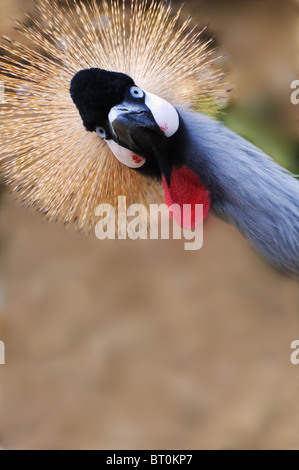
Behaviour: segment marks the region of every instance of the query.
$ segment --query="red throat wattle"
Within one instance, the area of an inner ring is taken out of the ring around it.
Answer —
[[[203,222],[210,209],[210,199],[208,190],[203,185],[197,176],[186,165],[180,168],[172,168],[170,183],[169,187],[163,174],[162,177],[165,196],[165,200],[172,218],[183,228],[188,229],[193,229]],[[203,206],[203,213],[199,212],[195,205],[202,204]],[[171,207],[174,204],[178,204],[179,208]]]

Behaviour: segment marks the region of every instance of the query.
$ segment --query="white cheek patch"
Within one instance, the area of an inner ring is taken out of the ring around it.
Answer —
[[[149,92],[145,92],[145,102],[146,106],[150,109],[155,120],[158,125],[164,134],[168,137],[170,137],[175,134],[179,127],[179,116],[174,106],[169,103],[165,100]]]
[[[145,164],[146,160],[146,159],[123,147],[117,144],[114,140],[110,139],[105,141],[107,142],[107,143],[113,153],[118,160],[123,164],[130,168],[139,168]]]

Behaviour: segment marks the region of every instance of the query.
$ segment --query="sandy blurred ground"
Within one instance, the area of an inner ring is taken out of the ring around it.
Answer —
[[[100,241],[72,235],[59,227],[42,223],[38,216],[24,209],[7,194],[2,200],[0,215],[0,337],[6,344],[6,366],[0,366],[0,446],[9,449],[91,449],[190,449],[299,448],[299,368],[290,363],[290,342],[299,338],[298,312],[299,302],[298,283],[267,266],[235,229],[209,216],[204,231],[204,248],[197,252],[185,252],[182,241]]]
[[[185,252],[181,241],[103,242],[71,236],[57,227],[41,224],[38,217],[17,207],[10,198],[6,198],[0,213],[1,233],[5,250],[1,284],[6,293],[2,308],[2,335],[6,345],[7,365],[0,370],[1,380],[0,437],[4,448],[159,448],[298,448],[298,369],[290,363],[290,342],[297,337],[296,310],[298,306],[298,288],[295,282],[274,271],[261,260],[247,243],[234,229],[212,218],[206,224],[204,248],[197,252]]]

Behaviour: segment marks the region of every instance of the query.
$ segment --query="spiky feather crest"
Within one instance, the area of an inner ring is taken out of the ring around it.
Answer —
[[[36,3],[37,15],[27,14],[27,22],[18,24],[18,28],[31,43],[30,47],[4,37],[1,43],[0,78],[5,88],[5,103],[0,105],[0,148],[1,170],[6,180],[15,189],[26,204],[33,205],[50,220],[63,220],[67,226],[74,224],[81,231],[92,232],[96,223],[95,209],[101,202],[116,205],[118,195],[126,196],[128,204],[158,201],[160,197],[160,185],[119,163],[107,146],[96,134],[86,132],[78,112],[71,99],[69,89],[71,79],[80,69],[96,67],[126,73],[142,88],[158,95],[175,104],[195,104],[204,110],[221,95],[220,74],[211,67],[212,57],[209,41],[201,41],[201,31],[197,28],[190,30],[190,19],[181,22],[181,12],[173,14],[171,7],[154,1],[123,0],[104,1],[99,5],[93,0],[86,5],[78,0],[70,1],[63,7],[55,0],[42,0]]]

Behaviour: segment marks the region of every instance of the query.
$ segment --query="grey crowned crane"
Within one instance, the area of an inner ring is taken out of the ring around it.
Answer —
[[[293,275],[299,275],[299,183],[294,176],[282,168],[259,149],[220,123],[200,113],[191,112],[174,106],[159,97],[139,88],[127,74],[92,68],[79,71],[72,79],[70,89],[71,96],[79,111],[86,130],[97,133],[101,139],[105,139],[115,156],[120,162],[150,178],[160,178],[163,182],[166,202],[171,209],[172,204],[178,204],[180,208],[185,204],[203,204],[203,217],[207,215],[210,210],[219,217],[237,227],[252,243],[263,256],[276,266]],[[191,216],[191,227],[202,221],[196,220],[194,210]],[[180,222],[184,226],[183,216]],[[175,219],[177,214],[172,210]]]
[[[91,0],[86,4],[75,0],[63,6],[56,0],[37,0],[37,14],[26,23],[18,23],[18,32],[26,37],[23,44],[4,37],[0,45],[0,84],[5,83],[5,99],[0,104],[0,159],[2,176],[17,192],[26,205],[32,205],[50,221],[63,220],[66,225],[75,225],[78,230],[93,232],[97,221],[96,209],[102,201],[116,205],[118,195],[125,195],[128,203],[152,201],[159,192],[159,180],[163,182],[165,198],[173,217],[181,224],[186,223],[172,205],[203,204],[203,218],[211,211],[222,219],[236,226],[271,263],[297,277],[299,273],[299,181],[260,150],[218,122],[205,116],[205,108],[216,104],[222,91],[209,40],[202,39],[201,31],[190,27],[190,19],[181,20],[180,11],[174,14],[170,5],[152,0],[115,0],[98,2]],[[190,222],[192,227],[201,222],[191,210]],[[200,112],[189,111],[196,104]]]

